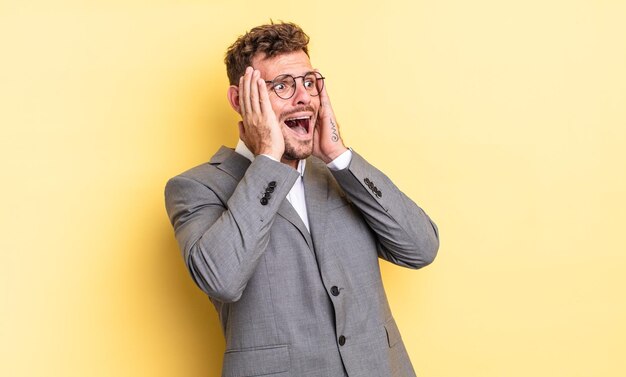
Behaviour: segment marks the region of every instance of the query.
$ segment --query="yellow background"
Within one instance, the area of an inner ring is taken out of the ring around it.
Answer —
[[[226,102],[227,81],[222,60],[225,49],[243,31],[272,19],[298,22],[311,37],[312,64],[323,72],[346,142],[387,174],[431,215],[441,229],[441,249],[436,263],[417,273],[382,262],[388,296],[413,362],[421,377],[626,376],[626,198],[626,5],[624,1],[529,0],[519,1],[476,0],[320,2],[272,1],[0,1],[0,160],[2,216],[0,222],[0,376],[218,376],[224,347],[215,311],[187,274],[164,211],[163,188],[167,178],[207,160],[221,144],[235,145],[237,118]]]

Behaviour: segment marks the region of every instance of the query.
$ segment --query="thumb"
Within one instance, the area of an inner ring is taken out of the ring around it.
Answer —
[[[243,141],[243,138],[245,134],[245,130],[244,126],[243,121],[239,121],[238,124],[238,126],[240,137]]]

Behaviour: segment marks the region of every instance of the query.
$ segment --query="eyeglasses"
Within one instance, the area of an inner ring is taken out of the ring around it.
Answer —
[[[318,96],[321,92],[323,88],[325,78],[318,72],[309,72],[301,76],[294,76],[287,74],[280,75],[270,81],[265,81],[269,86],[269,88],[281,99],[289,99],[296,93],[296,79],[302,78],[302,83],[307,92],[312,96]]]

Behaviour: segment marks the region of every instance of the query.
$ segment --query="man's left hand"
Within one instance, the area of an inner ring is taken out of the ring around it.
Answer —
[[[313,150],[313,155],[319,158],[326,163],[330,162],[347,150],[341,138],[338,125],[326,90],[325,85],[320,95],[320,105],[313,138],[314,143]]]

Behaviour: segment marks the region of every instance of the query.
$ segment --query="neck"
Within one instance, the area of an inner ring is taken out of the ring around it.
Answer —
[[[298,167],[299,160],[293,159],[288,159],[283,156],[281,159],[281,162],[287,165],[293,167],[291,168],[297,169]]]

